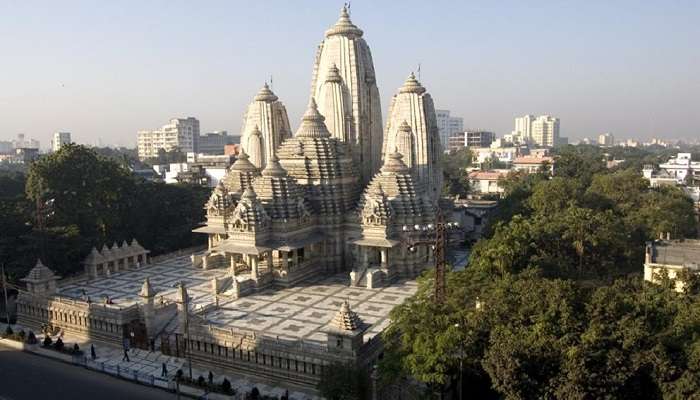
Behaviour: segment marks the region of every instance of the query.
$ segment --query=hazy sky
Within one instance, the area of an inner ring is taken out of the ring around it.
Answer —
[[[0,0],[0,140],[7,140],[22,132],[41,141],[45,148],[53,131],[71,131],[75,141],[92,144],[100,137],[103,144],[135,145],[136,130],[157,128],[173,117],[195,116],[201,121],[202,132],[223,129],[238,135],[244,109],[266,79],[274,75],[274,90],[286,105],[294,131],[308,99],[314,54],[325,30],[336,21],[342,1],[56,1]],[[700,1],[469,1],[378,1],[356,0],[351,3],[352,21],[362,28],[373,54],[385,119],[390,97],[420,62],[423,82],[439,107],[465,118],[465,127],[494,130],[500,135],[510,132],[515,115],[547,113],[561,118],[561,134],[573,139],[609,131],[619,137],[648,137],[699,138],[698,117],[700,108]]]

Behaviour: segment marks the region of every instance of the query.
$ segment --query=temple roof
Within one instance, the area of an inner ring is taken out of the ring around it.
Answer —
[[[331,137],[331,136],[324,122],[325,118],[319,113],[315,99],[312,97],[309,103],[306,111],[302,119],[301,125],[297,131],[294,137],[314,137],[318,138]]]
[[[106,260],[94,246],[91,251],[82,263],[92,265],[100,264],[106,261]]]
[[[339,83],[343,81],[338,68],[337,67],[335,63],[333,63],[329,69],[328,73],[326,77],[326,82],[337,82]]]
[[[257,171],[257,168],[249,161],[249,157],[242,148],[239,155],[235,161],[230,168],[231,171]],[[259,135],[259,128],[258,133]]]
[[[40,259],[38,259],[36,265],[30,271],[26,277],[21,280],[25,282],[36,283],[46,282],[52,280],[60,278],[54,274],[48,267],[44,266]]]
[[[402,161],[403,157],[400,152],[395,151],[387,156],[382,167],[381,166],[380,172],[383,174],[408,174],[409,170],[408,166]]]
[[[262,174],[263,176],[276,177],[283,177],[287,176],[287,171],[281,166],[279,162],[279,158],[275,155],[269,160],[269,161],[264,170],[263,168]]]
[[[248,156],[242,148],[241,152],[222,180],[229,193],[241,193],[247,188],[251,186],[253,181],[260,173],[256,167],[249,160]]]
[[[341,10],[340,16],[336,24],[325,32],[326,37],[337,35],[341,35],[353,37],[360,37],[363,35],[363,31],[353,24],[350,18],[346,5],[345,4]]]
[[[399,93],[412,93],[423,94],[426,90],[420,83],[416,78],[412,71],[402,87],[400,88]]]
[[[402,160],[402,154],[395,152],[388,155],[380,172],[376,174],[366,189],[358,204],[358,212],[360,217],[364,217],[366,223],[369,216],[376,218],[372,221],[384,223],[386,217],[395,217],[399,219],[392,219],[393,222],[400,224],[408,223],[405,219],[425,218],[431,220],[434,213],[434,206],[425,196],[425,188],[415,180],[409,169]],[[388,199],[389,207],[383,205]]]
[[[271,90],[266,82],[255,97],[254,98],[255,101],[273,102],[278,100],[278,98]]]
[[[331,328],[338,331],[352,332],[354,331],[361,330],[364,326],[363,322],[355,312],[350,309],[349,301],[345,300],[331,322]]]

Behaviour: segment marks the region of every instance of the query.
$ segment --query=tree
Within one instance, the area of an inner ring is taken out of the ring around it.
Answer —
[[[368,398],[367,391],[369,386],[369,382],[366,371],[362,370],[356,366],[337,363],[324,366],[317,388],[322,396],[329,400],[363,400]]]
[[[445,186],[444,184],[443,194],[449,196],[466,196],[469,190],[468,175],[466,170],[472,163],[472,152],[466,147],[443,155],[441,162],[443,171]]]

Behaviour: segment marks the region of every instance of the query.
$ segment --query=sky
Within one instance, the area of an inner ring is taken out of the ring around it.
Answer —
[[[137,130],[158,128],[171,118],[193,116],[200,120],[202,132],[223,130],[239,135],[244,109],[265,81],[273,77],[273,89],[287,107],[294,131],[308,101],[313,60],[324,31],[337,20],[342,1],[156,1],[63,1],[0,0],[0,140],[9,140],[22,132],[48,146],[53,131],[70,131],[76,143],[135,146]],[[436,106],[464,119],[466,128],[491,130],[502,136],[513,130],[514,117],[527,114],[548,114],[561,118],[561,135],[573,140],[611,131],[616,137],[700,139],[697,117],[700,109],[700,1],[420,1],[354,0],[351,4],[351,20],[363,30],[375,63],[384,119],[392,96],[411,72],[421,65],[421,81],[433,97]]]

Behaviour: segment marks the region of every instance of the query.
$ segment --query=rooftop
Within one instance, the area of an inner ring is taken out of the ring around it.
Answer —
[[[700,240],[694,240],[687,239],[683,240],[677,240],[667,241],[659,240],[654,243],[654,251],[652,261],[654,263],[669,265],[682,265],[687,266],[700,264]]]

